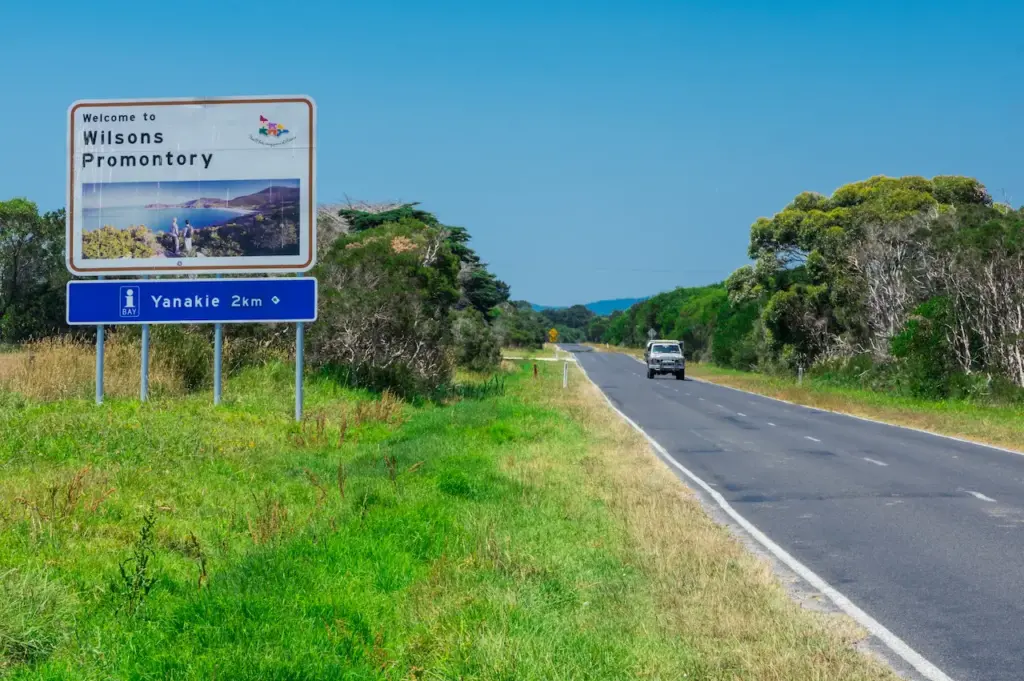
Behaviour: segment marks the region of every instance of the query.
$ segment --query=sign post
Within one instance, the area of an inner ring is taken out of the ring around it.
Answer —
[[[304,323],[299,321],[296,325],[296,349],[295,372],[295,418],[296,422],[302,422],[303,404],[304,344]]]
[[[141,330],[142,336],[141,359],[140,382],[140,401],[145,402],[148,400],[149,377],[149,359],[150,329],[148,324],[143,324]],[[148,275],[142,278],[148,280]]]
[[[214,403],[222,402],[223,322],[297,322],[297,343],[304,338],[304,323],[316,320],[316,280],[220,279],[223,274],[301,274],[313,268],[316,256],[315,147],[316,108],[311,98],[302,95],[195,99],[92,100],[75,102],[68,110],[67,268],[74,277],[140,277],[144,280],[72,281],[68,287],[68,323],[97,325],[96,403],[103,403],[104,324],[143,324],[140,399],[146,402],[149,391],[149,323],[214,323]],[[301,351],[297,350],[297,417],[301,417]],[[190,280],[148,280],[151,275],[188,276]],[[216,274],[218,280],[197,280],[199,274]]]
[[[223,328],[221,323],[216,323],[214,327],[214,405],[220,405],[222,396],[222,361],[223,339]],[[219,273],[216,278],[222,278]]]
[[[104,347],[105,343],[104,332],[104,327],[102,323],[97,325],[96,356],[95,400],[97,405],[101,405],[103,401],[104,389]],[[97,279],[102,280],[102,275]]]

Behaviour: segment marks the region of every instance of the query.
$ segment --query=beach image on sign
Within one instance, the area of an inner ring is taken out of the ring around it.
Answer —
[[[265,256],[296,256],[300,254],[300,179],[264,179],[252,180],[86,183],[82,184],[82,254],[85,259],[110,259],[211,258]]]

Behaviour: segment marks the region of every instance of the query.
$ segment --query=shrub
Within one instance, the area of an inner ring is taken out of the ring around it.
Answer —
[[[499,365],[501,357],[500,347],[497,339],[486,322],[482,314],[475,308],[468,308],[456,313],[453,328],[453,339],[456,361],[458,365],[473,371],[483,372],[492,371]]]
[[[951,362],[952,355],[946,333],[950,312],[948,300],[943,297],[935,297],[919,306],[908,320],[901,332],[892,338],[890,343],[892,355],[898,360],[901,376],[909,393],[917,397],[934,398],[945,398],[951,394],[951,377],[958,372]]]
[[[212,326],[154,325],[151,329],[151,356],[156,360],[170,367],[174,374],[180,377],[187,391],[194,391],[212,384],[214,351]]]
[[[147,258],[156,255],[160,247],[154,234],[145,225],[133,226],[123,229],[119,229],[109,225],[105,225],[100,229],[83,234],[82,252],[85,258],[96,259],[115,259],[123,257],[140,258]]]
[[[318,322],[309,328],[310,361],[349,382],[373,389],[389,389],[403,396],[432,392],[449,381],[453,367],[451,309],[459,296],[457,285],[459,264],[446,245],[443,231],[409,219],[339,238],[321,260],[316,272],[320,285],[321,312]]]

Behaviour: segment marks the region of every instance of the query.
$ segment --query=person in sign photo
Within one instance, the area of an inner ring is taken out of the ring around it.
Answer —
[[[169,232],[173,238],[174,242],[174,254],[177,255],[179,254],[179,238],[180,234],[177,220],[177,216],[172,219],[172,224]]]
[[[191,254],[192,250],[192,245],[194,233],[195,231],[189,220],[186,219],[185,224],[184,232],[185,254]]]

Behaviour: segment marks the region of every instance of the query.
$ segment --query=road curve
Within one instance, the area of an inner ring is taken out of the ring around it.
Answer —
[[[665,449],[667,454],[713,487],[748,521],[949,676],[960,681],[1019,681],[1024,678],[1024,456],[1017,454],[788,404],[704,382],[646,378],[643,365],[622,354],[593,352],[579,346],[564,345],[613,403]]]

